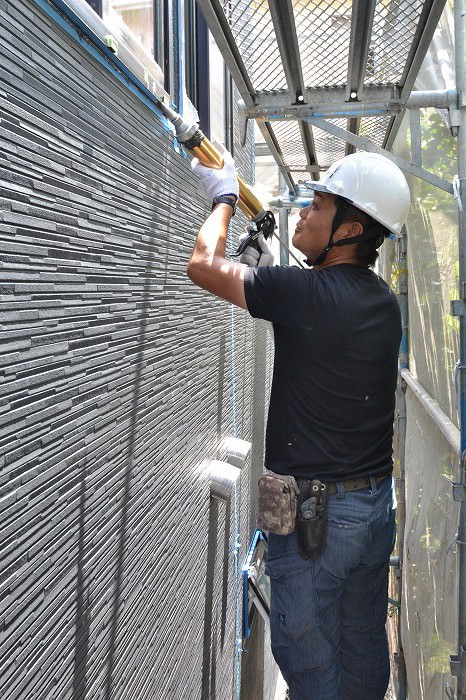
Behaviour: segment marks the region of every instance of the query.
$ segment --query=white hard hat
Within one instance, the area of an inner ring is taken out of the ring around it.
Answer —
[[[410,206],[410,193],[407,181],[399,167],[389,159],[381,155],[374,153],[365,152],[351,154],[334,163],[326,172],[321,181],[304,183],[310,189],[335,194],[348,200],[357,208],[366,213],[393,233],[399,234],[408,214]]]

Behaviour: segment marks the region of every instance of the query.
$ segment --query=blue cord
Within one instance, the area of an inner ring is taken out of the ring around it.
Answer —
[[[237,483],[235,480],[233,488],[233,506],[234,528],[233,539],[234,537],[233,550],[235,576],[235,672],[236,700],[240,700],[241,692],[240,655],[242,648],[242,640],[240,630],[240,585],[239,552],[240,547],[239,538],[238,509],[238,502]],[[231,353],[231,371],[232,391],[231,395],[232,403],[233,425],[233,436],[237,437],[236,383],[235,368],[235,343],[234,320],[234,305],[230,304]],[[230,224],[229,246],[230,254],[233,252],[232,247],[231,225]]]
[[[242,640],[240,632],[240,587],[239,564],[239,553],[240,545],[239,540],[238,519],[237,487],[235,481],[234,488],[234,557],[235,579],[235,666],[236,688],[236,699],[240,700],[241,692],[240,661],[240,654],[242,650]]]
[[[232,303],[230,306],[231,330],[231,361],[232,383],[232,399],[233,429],[233,433],[234,437],[237,437],[237,422],[236,399],[236,387],[235,364],[235,344],[234,321],[234,306]]]

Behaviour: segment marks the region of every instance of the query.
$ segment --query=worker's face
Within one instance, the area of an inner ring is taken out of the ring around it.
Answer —
[[[296,226],[292,241],[294,246],[306,256],[309,260],[313,260],[321,253],[328,243],[331,231],[331,226],[337,209],[335,196],[331,194],[323,193],[315,191],[312,203],[300,211],[300,218]]]

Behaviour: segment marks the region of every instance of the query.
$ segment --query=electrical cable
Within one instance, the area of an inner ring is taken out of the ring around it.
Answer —
[[[240,634],[240,584],[239,551],[240,547],[239,536],[237,479],[233,485],[233,550],[234,570],[235,592],[235,628],[234,632],[235,646],[234,652],[235,658],[235,680],[236,700],[240,700],[241,692],[240,655],[242,648],[242,640]],[[237,437],[236,382],[235,363],[235,309],[234,304],[230,304],[231,359],[231,392],[233,427],[233,437]],[[229,239],[230,255],[232,252],[231,221],[230,223],[230,234]]]

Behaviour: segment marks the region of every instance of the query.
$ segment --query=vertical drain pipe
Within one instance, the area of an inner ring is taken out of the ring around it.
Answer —
[[[214,695],[215,687],[211,687],[212,681],[211,677],[212,657],[211,649],[212,639],[212,620],[214,567],[216,551],[216,540],[218,533],[218,502],[224,502],[228,510],[233,509],[233,551],[235,566],[235,686],[236,698],[239,700],[241,692],[241,681],[239,659],[239,654],[242,650],[242,637],[239,613],[238,552],[238,485],[242,469],[245,465],[251,450],[251,443],[233,436],[228,436],[221,442],[220,449],[226,461],[212,460],[208,466],[211,482],[211,499],[209,517],[209,524],[207,553],[206,598],[204,624],[203,663],[202,672],[202,698],[206,700]],[[232,532],[227,532],[229,540]]]
[[[403,590],[402,585],[402,575],[406,516],[405,473],[406,421],[406,383],[400,373],[397,391],[397,448],[399,464],[399,476],[397,494],[397,545],[398,553],[395,573],[397,580],[397,597],[401,604]],[[408,293],[407,246],[406,230],[404,228],[402,237],[397,244],[398,300],[400,308],[402,323],[402,338],[400,347],[399,364],[400,371],[409,367],[409,326]],[[406,700],[406,669],[401,634],[401,605],[397,617],[398,650],[395,656],[397,667],[397,687],[396,696],[397,700]]]
[[[203,640],[203,651],[201,696],[203,700],[215,697],[215,676],[214,665],[216,660],[213,656],[212,643],[213,617],[214,585],[214,575],[217,552],[217,543],[219,520],[219,504],[223,503],[226,509],[227,534],[229,540],[231,536],[231,523],[229,515],[231,507],[232,496],[239,478],[241,471],[238,466],[218,460],[212,460],[206,467],[206,471],[210,476],[210,497],[208,534],[205,602]]]
[[[454,5],[455,39],[455,70],[458,101],[455,121],[458,127],[453,126],[453,132],[457,131],[458,176],[459,236],[459,282],[460,298],[458,302],[453,302],[453,313],[459,316],[460,326],[460,365],[464,368],[466,361],[466,228],[466,101],[466,26],[466,0],[455,0]],[[466,697],[466,553],[466,466],[465,462],[466,446],[466,369],[460,369],[460,380],[461,459],[460,468],[460,482],[453,485],[454,500],[460,503],[459,521],[457,538],[459,559],[458,566],[458,637],[457,656],[450,657],[451,673],[458,678],[457,699]]]

